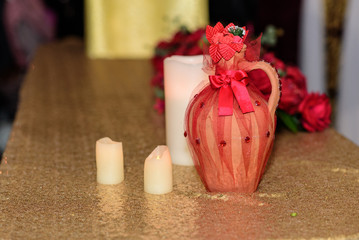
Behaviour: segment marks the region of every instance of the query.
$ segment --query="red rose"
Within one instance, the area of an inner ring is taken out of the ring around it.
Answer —
[[[200,29],[190,34],[186,37],[185,42],[191,44],[197,44],[199,40],[201,40],[205,33],[205,30],[204,29]]]
[[[196,45],[192,45],[192,46],[187,48],[186,53],[186,55],[201,55],[203,52],[200,46],[198,45],[200,44],[194,44]]]
[[[286,112],[291,115],[297,113],[299,105],[307,94],[306,81],[305,77],[301,73],[299,76],[300,70],[295,67],[287,67],[287,74],[281,79],[282,89],[281,91],[282,95],[278,107]]]
[[[324,94],[320,95],[319,93],[312,93],[307,95],[299,106],[299,111],[302,115],[301,121],[304,128],[310,132],[321,131],[328,127],[331,121],[330,119],[331,111],[331,106],[328,97]]]
[[[282,86],[282,95],[279,102],[278,108],[282,109],[282,110],[291,115],[292,115],[298,112],[298,109],[299,105],[307,94],[307,89],[302,85],[306,85],[300,81],[306,80],[305,79],[305,78],[300,80],[296,78],[292,75],[286,75],[285,77],[281,78]]]
[[[273,52],[270,52],[263,55],[263,60],[271,64],[278,70],[283,70],[285,69],[285,65],[284,62],[277,58],[275,56]]]
[[[156,102],[153,107],[154,107],[155,111],[156,110],[158,114],[162,114],[164,112],[165,106],[165,101],[162,99],[158,98],[157,97]]]
[[[185,55],[187,49],[185,48],[187,48],[186,45],[182,45],[178,46],[178,47],[174,52],[173,51],[171,55]]]
[[[152,65],[153,65],[156,71],[163,71],[163,67],[164,57],[158,56],[154,56],[151,61],[152,61]]]
[[[306,78],[302,73],[298,67],[292,66],[288,66],[286,69],[286,77],[291,77],[297,86],[302,89],[307,89],[306,82]]]
[[[171,48],[173,46],[168,42],[164,41],[160,41],[157,45],[156,48],[163,49],[167,50]]]
[[[151,85],[153,86],[157,86],[161,88],[165,87],[164,86],[164,76],[163,71],[158,71],[155,76],[152,77],[151,81]]]
[[[284,76],[281,78],[282,88],[281,92],[282,94],[279,104],[278,108],[279,108],[289,114],[292,115],[298,112],[299,105],[307,94],[306,82],[306,78],[301,72],[298,67],[288,66],[287,68],[282,61],[275,57],[274,53],[268,53],[263,56],[264,60],[272,64],[277,70],[281,70]],[[271,86],[270,81],[267,75],[261,70],[254,70],[248,73],[249,77],[253,80],[253,84],[261,91],[268,101],[271,91]]]
[[[185,40],[187,33],[184,31],[181,30],[176,33],[175,34],[169,43],[173,45],[180,44]]]
[[[269,98],[271,93],[271,84],[269,79],[267,75],[263,70],[259,69],[256,69],[249,72],[248,73],[249,78],[251,79],[253,84],[257,87],[264,96],[264,98],[268,101]]]

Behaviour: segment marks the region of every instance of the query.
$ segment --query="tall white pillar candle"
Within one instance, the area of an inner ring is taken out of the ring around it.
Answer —
[[[96,156],[97,178],[97,182],[103,184],[116,184],[121,183],[124,179],[124,168],[123,153],[122,142],[116,142],[107,137],[100,139],[96,142]]]
[[[189,102],[192,92],[200,82],[208,81],[208,75],[202,70],[203,60],[203,55],[198,55],[196,56],[173,56],[169,57],[164,60],[164,78],[165,100],[166,137],[166,141],[170,151],[173,163],[179,165],[186,165],[191,166],[193,163],[184,135],[184,123],[185,111]]]
[[[150,155],[146,158],[144,166],[144,191],[151,194],[163,194],[168,193],[172,191],[173,184],[172,175],[172,163],[170,153],[168,147],[163,145],[155,148]]]

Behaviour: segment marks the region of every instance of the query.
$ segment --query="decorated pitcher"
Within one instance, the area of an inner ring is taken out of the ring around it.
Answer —
[[[206,35],[209,44],[208,55],[205,54],[204,69],[214,70],[215,74],[209,76],[209,83],[192,98],[187,108],[185,116],[185,134],[195,167],[203,183],[208,191],[223,192],[234,192],[251,193],[256,190],[262,176],[273,146],[276,124],[276,117],[275,112],[280,96],[280,86],[277,72],[271,65],[263,61],[259,61],[260,41],[245,41],[248,34],[245,27],[240,27],[230,24],[224,28],[221,23],[217,23],[215,27],[207,26]],[[261,93],[252,83],[247,73],[255,69],[262,69],[268,76],[272,86],[272,94],[267,102]]]

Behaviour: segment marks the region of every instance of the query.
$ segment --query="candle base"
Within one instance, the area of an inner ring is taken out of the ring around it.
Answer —
[[[100,139],[96,142],[96,155],[97,177],[97,182],[101,184],[107,184],[112,185],[121,183],[124,179],[124,168],[123,155],[122,142],[116,142],[107,137]]]

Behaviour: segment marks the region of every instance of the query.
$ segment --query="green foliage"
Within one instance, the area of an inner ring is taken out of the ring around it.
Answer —
[[[266,45],[270,47],[274,47],[277,43],[278,37],[278,31],[275,26],[271,25],[268,25],[265,30],[262,36],[261,41],[262,45]]]
[[[202,37],[201,41],[199,41],[200,46],[202,49],[204,44],[205,45],[209,46],[210,45],[208,40],[206,36],[206,35],[205,33]]]
[[[158,87],[156,87],[154,88],[155,96],[161,99],[164,99],[164,90]]]
[[[155,55],[158,56],[164,57],[164,56],[168,55],[169,51],[168,49],[156,48],[155,49]]]
[[[180,31],[185,34],[186,34],[186,35],[191,33],[185,25],[183,25],[180,27]]]
[[[243,28],[236,26],[234,27],[230,27],[228,30],[228,32],[233,34],[234,36],[238,36],[242,38],[245,34],[245,30]]]
[[[298,119],[295,115],[290,115],[282,110],[278,109],[277,108],[276,114],[277,112],[277,116],[282,123],[291,131],[295,133],[297,133],[298,132],[300,127],[300,123]]]
[[[286,74],[286,72],[281,69],[277,69],[278,73],[280,77],[284,77]]]

